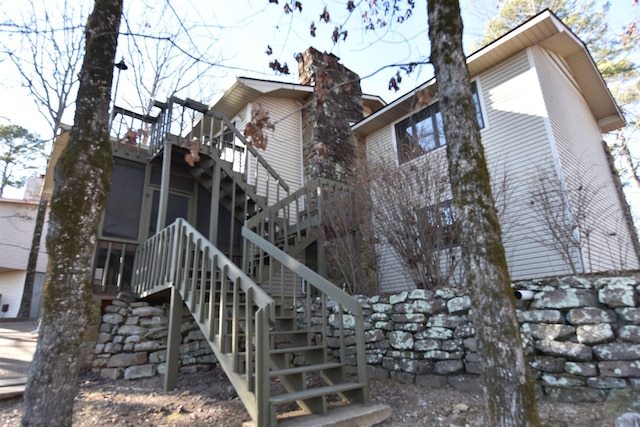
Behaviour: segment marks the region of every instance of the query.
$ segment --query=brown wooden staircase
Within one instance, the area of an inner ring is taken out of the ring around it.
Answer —
[[[229,251],[223,251],[181,218],[138,246],[133,271],[132,288],[142,298],[171,289],[171,309],[167,356],[166,390],[175,387],[179,365],[180,329],[184,305],[192,314],[255,424],[260,427],[303,422],[290,420],[279,422],[278,413],[295,408],[326,420],[339,406],[348,425],[371,425],[389,417],[389,408],[368,407],[368,389],[362,311],[359,302],[296,259],[309,244],[317,239],[322,221],[322,202],[334,192],[346,190],[340,185],[327,180],[315,180],[290,195],[287,185],[226,118],[208,110],[203,104],[172,98],[154,124],[164,132],[155,132],[165,143],[151,139],[149,151],[152,155],[174,148],[181,140],[196,137],[201,141],[201,160],[192,171],[197,180],[212,193],[212,206],[224,205],[242,227],[242,268],[235,263]],[[176,117],[171,113],[176,105],[183,110],[190,109],[198,112],[190,131],[179,138],[169,131]],[[368,414],[365,421],[353,421],[360,411]],[[329,324],[339,325],[340,335],[330,332]],[[340,344],[329,349],[328,340],[336,341]],[[332,421],[312,425],[338,425]],[[351,332],[349,337],[344,336],[347,327]]]

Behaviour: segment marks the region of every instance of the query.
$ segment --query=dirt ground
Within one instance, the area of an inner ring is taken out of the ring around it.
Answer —
[[[163,392],[163,379],[159,377],[136,380],[106,380],[86,375],[81,377],[79,394],[76,400],[74,412],[74,426],[154,427],[191,426],[237,427],[250,419],[222,370],[216,369],[211,371],[180,375],[177,389],[170,392]],[[374,403],[389,404],[393,410],[392,418],[378,425],[382,427],[475,427],[486,426],[480,414],[481,400],[479,395],[457,391],[449,387],[436,389],[404,384],[393,380],[371,380],[371,398]],[[621,402],[569,404],[551,402],[543,399],[538,403],[543,425],[556,427],[571,426],[613,427],[617,417],[624,412],[638,412],[629,405]],[[22,409],[22,398],[0,400],[0,426],[19,426]]]

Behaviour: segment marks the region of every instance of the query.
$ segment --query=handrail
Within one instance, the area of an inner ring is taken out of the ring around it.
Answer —
[[[312,228],[320,226],[323,222],[323,203],[328,200],[337,192],[343,193],[352,191],[348,185],[324,178],[315,178],[293,193],[279,201],[272,204],[245,222],[247,227],[273,244],[277,244],[287,253],[289,249],[289,239],[294,237],[299,241],[305,236],[309,234]]]
[[[366,361],[365,336],[362,307],[359,301],[329,281],[245,226],[242,230],[245,248],[244,258],[252,260],[246,267],[249,274],[255,276],[257,271],[265,264],[265,259],[269,259],[268,265],[269,275],[262,283],[262,287],[271,287],[274,299],[283,301],[292,301],[293,307],[300,308],[303,318],[298,317],[298,323],[301,327],[305,326],[314,332],[316,344],[327,344],[331,327],[337,327],[341,332],[338,338],[337,350],[332,355],[345,365],[355,365],[357,382],[363,384],[368,384]],[[354,329],[354,336],[348,339],[355,345],[355,354],[348,352],[344,332],[346,327]],[[312,306],[318,302],[322,305],[317,312],[325,314],[320,325],[311,319]],[[284,280],[294,284],[293,295],[277,295],[277,289],[282,287]],[[368,389],[366,386],[363,390],[363,401],[368,401]],[[304,283],[304,289],[298,292],[296,283]],[[336,380],[346,382],[347,378],[343,377]]]
[[[133,288],[142,297],[173,286],[178,291],[213,350],[219,362],[254,420],[268,416],[259,410],[261,401],[269,399],[269,382],[263,379],[269,364],[269,341],[260,336],[271,322],[275,322],[275,305],[273,299],[217,248],[182,218],[178,218],[174,223],[159,232],[138,247],[134,269]],[[244,338],[239,340],[240,330],[244,331]]]
[[[312,270],[299,261],[284,252],[245,226],[242,230],[242,236],[251,244],[255,246],[283,265],[289,270],[304,280],[307,285],[312,287],[334,300],[345,308],[355,316],[362,316],[362,309],[360,303],[353,297],[322,276]]]

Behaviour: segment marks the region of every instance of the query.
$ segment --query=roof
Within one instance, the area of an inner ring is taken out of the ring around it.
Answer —
[[[267,95],[271,97],[298,99],[305,100],[314,93],[314,86],[256,79],[244,77],[238,77],[233,85],[223,92],[219,98],[211,104],[210,108],[216,112],[221,113],[230,118],[236,115],[249,103],[253,101],[258,97]],[[381,97],[373,95],[363,95],[363,102],[365,107],[372,111],[376,111],[386,104]]]
[[[467,57],[467,63],[470,76],[472,78],[499,64],[517,53],[535,45],[539,45],[558,54],[565,60],[602,132],[608,132],[624,126],[625,122],[621,111],[609,90],[596,65],[583,42],[555,15],[550,10],[545,10],[521,25]],[[415,92],[428,87],[435,87],[435,79],[431,79],[419,87],[399,98],[353,126],[354,131],[366,135],[408,114],[412,110]]]

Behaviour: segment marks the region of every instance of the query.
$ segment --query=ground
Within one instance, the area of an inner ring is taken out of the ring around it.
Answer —
[[[180,375],[177,390],[164,393],[162,377],[134,380],[107,380],[84,374],[80,379],[80,390],[75,404],[73,426],[151,427],[190,426],[238,427],[250,419],[242,404],[222,371],[217,369],[210,371]],[[485,426],[480,417],[481,399],[479,395],[461,392],[448,388],[431,388],[405,384],[392,380],[371,380],[371,397],[373,402],[388,404],[393,408],[393,417],[378,426],[383,427],[476,427]],[[550,402],[542,398],[539,404],[543,425],[556,427],[569,426],[613,427],[617,417],[624,412],[639,411],[621,402],[571,404]],[[0,400],[0,426],[19,426],[22,409],[21,398]]]

